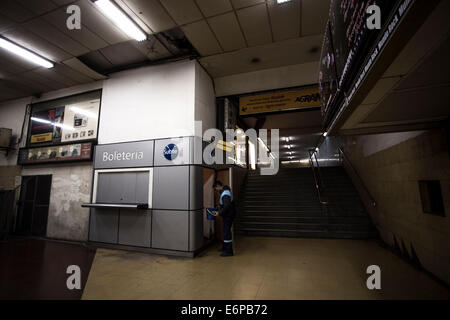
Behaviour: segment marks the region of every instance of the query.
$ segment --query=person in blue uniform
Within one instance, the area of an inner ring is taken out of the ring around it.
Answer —
[[[233,199],[233,195],[229,186],[225,185],[221,188],[221,192],[219,202],[219,214],[222,218],[223,226],[223,243],[221,256],[224,257],[229,256],[233,256],[232,237],[232,230],[231,230],[234,218],[235,218],[235,209]]]

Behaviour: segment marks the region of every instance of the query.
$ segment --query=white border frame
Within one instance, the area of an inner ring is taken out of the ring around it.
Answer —
[[[95,170],[94,172],[93,195],[92,199],[92,203],[97,203],[97,195],[98,177],[98,173],[107,173],[134,172],[145,172],[145,171],[149,172],[149,181],[148,208],[151,209],[152,207],[153,182],[153,168],[149,167],[145,167],[147,168],[137,168],[115,169],[105,169]]]

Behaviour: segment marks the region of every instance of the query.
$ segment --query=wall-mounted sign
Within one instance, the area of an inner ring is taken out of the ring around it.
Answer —
[[[168,144],[164,149],[163,153],[165,158],[170,161],[175,159],[178,155],[178,148],[175,144],[171,143],[172,144]]]
[[[93,142],[86,142],[88,143],[70,144],[44,147],[30,148],[23,148],[19,150],[18,163],[20,165],[25,165],[72,161],[86,161],[92,159],[93,149]]]
[[[242,97],[240,99],[240,115],[247,115],[292,110],[308,108],[320,107],[321,104],[320,99],[319,88],[310,88],[306,89],[301,89],[293,91],[279,92]]]
[[[29,144],[58,144],[62,142],[72,142],[86,140],[92,140],[97,138],[97,130],[100,98],[83,101],[78,103],[65,105],[56,107],[50,107],[49,109],[32,112],[30,122],[30,127]]]
[[[97,169],[123,168],[142,167],[146,167],[153,166],[153,157],[154,141],[138,141],[140,142],[120,143],[116,144],[98,145],[95,148],[95,153],[94,168]]]

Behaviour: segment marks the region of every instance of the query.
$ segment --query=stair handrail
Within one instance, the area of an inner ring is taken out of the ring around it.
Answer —
[[[322,188],[324,188],[324,185],[320,169],[319,163],[316,156],[314,148],[310,150],[308,150],[309,154],[309,159],[310,165],[312,169],[316,188],[318,194],[319,202],[324,205],[328,204],[328,202],[322,199],[321,187]],[[314,156],[317,166],[318,170],[318,174],[316,176],[315,168],[313,160],[313,156]]]
[[[372,196],[364,182],[348,157],[341,146],[338,149],[340,155],[340,159],[342,163],[346,163],[351,170],[354,175],[358,180],[359,183],[368,197],[370,201],[372,206],[374,207],[378,206],[376,201]]]

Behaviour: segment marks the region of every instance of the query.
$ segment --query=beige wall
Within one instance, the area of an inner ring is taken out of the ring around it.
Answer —
[[[66,240],[87,241],[88,237],[89,213],[89,209],[80,207],[82,203],[90,202],[92,174],[92,164],[88,162],[80,164],[39,165],[24,168],[22,172],[22,176],[31,175],[37,175],[52,174],[52,180],[47,228],[47,237]]]
[[[343,138],[345,151],[377,203],[377,208],[372,214],[372,218],[378,229],[383,240],[390,245],[394,245],[394,235],[401,247],[402,240],[408,250],[413,246],[423,267],[450,285],[450,160],[448,144],[443,128],[424,132],[397,133],[347,137]],[[442,217],[423,213],[419,190],[418,180],[440,180],[445,207],[446,217]]]

